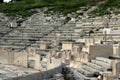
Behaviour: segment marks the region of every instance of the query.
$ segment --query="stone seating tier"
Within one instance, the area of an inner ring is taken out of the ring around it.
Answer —
[[[107,63],[97,60],[91,60],[92,63],[96,64],[105,68],[106,69],[111,69],[111,64]]]
[[[102,66],[92,63],[88,62],[85,64],[88,65],[88,66],[98,70],[100,71],[103,70]]]
[[[17,49],[15,48],[19,49],[23,48],[27,45],[23,46],[20,46],[16,45],[18,46],[10,45],[0,45],[1,48],[12,48]]]
[[[11,45],[16,46],[20,46],[29,45],[30,41],[29,43],[10,43],[0,42],[0,45],[6,45],[13,46]]]
[[[99,60],[107,63],[110,64],[112,63],[112,60],[102,57],[96,57],[96,60]]]
[[[112,68],[110,63],[111,61],[112,60],[102,57],[97,57],[93,60],[91,60],[91,62],[84,63],[77,67],[77,71],[85,77],[88,77],[86,78],[91,77],[91,78],[94,77],[94,73],[97,72],[101,73],[102,74],[107,72],[111,73],[112,72],[107,70]]]
[[[30,41],[27,39],[10,39],[12,40],[3,41],[5,42],[9,42],[12,43],[10,42],[15,43],[23,43],[21,42],[25,43],[29,43]]]
[[[100,71],[96,69],[86,65],[82,65],[82,68],[88,71],[93,74],[95,73],[93,72],[98,72]]]
[[[93,76],[94,75],[90,72],[82,68],[80,68],[76,70],[78,70],[78,72],[79,72],[87,77]]]

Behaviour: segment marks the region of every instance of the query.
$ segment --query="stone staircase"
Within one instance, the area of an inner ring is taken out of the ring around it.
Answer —
[[[82,36],[86,37],[90,37],[88,36],[94,37],[95,41],[100,40],[102,41],[104,36],[106,35],[104,33],[103,35],[103,30],[105,26],[105,22],[106,22],[104,18],[102,17],[94,17],[96,18],[92,18],[86,19],[88,18],[79,20],[76,22],[76,30],[80,30],[84,32],[85,34]],[[112,42],[112,41],[116,41],[120,42],[120,38],[119,34],[115,34],[120,32],[119,31],[120,27],[119,29],[120,23],[120,15],[111,15],[111,18],[109,20],[109,24],[108,22],[109,28],[116,29],[118,30],[118,32],[116,31],[112,34],[111,35],[107,35],[107,41]],[[91,30],[95,33],[91,33],[89,36],[89,31],[91,31]],[[112,40],[111,38],[112,35]]]
[[[93,77],[91,78],[96,77],[93,75],[97,72],[101,74],[105,72],[111,73],[110,69],[111,71],[112,69],[111,64],[112,66],[111,61],[112,60],[105,58],[101,57],[97,57],[93,60],[91,60],[91,62],[84,63],[80,66],[82,67],[77,68],[78,72],[82,75],[84,75],[84,77],[89,78],[91,80],[90,78]]]
[[[52,40],[55,36],[56,34],[60,34],[60,39],[61,41],[68,40],[76,40],[80,38],[80,34],[78,34],[78,33],[74,31],[75,26],[75,22],[69,21],[69,22],[63,25],[57,29],[55,29],[52,33],[45,37],[47,40]]]
[[[22,23],[22,25],[17,27],[11,27],[9,26],[10,24],[5,25],[4,23],[0,23],[0,47],[10,48],[10,45],[13,50],[17,48],[20,51],[25,49],[38,41],[43,41],[41,40],[48,41],[53,41],[55,38],[56,34],[60,34],[60,38],[58,38],[62,41],[67,40],[76,40],[80,39],[83,34],[82,32],[87,33],[83,36],[85,37],[89,37],[90,36],[86,34],[91,30],[94,30],[94,35],[90,35],[93,36],[94,36],[95,40],[102,40],[104,36],[103,32],[102,34],[103,22],[102,17],[99,17],[87,19],[81,19],[77,21],[75,20],[73,21],[71,20],[66,23],[65,24],[65,19],[66,17],[59,15],[51,15],[45,14],[41,12],[36,14],[35,14],[29,18],[29,19]],[[114,18],[114,17],[110,19],[110,23],[108,24],[112,27],[113,26],[115,26],[117,29],[120,24],[120,16],[117,16],[118,19]],[[119,41],[120,37],[117,35],[113,35],[113,39]],[[76,31],[74,30],[78,30],[79,31]]]
[[[4,26],[3,25],[0,29],[1,34],[0,39],[0,47],[9,48],[11,48],[11,50],[15,50],[17,49],[19,51],[23,50],[35,43],[37,42],[35,41],[39,41],[44,40],[44,36],[45,38],[46,36],[54,31],[64,23],[64,18],[62,19],[58,18],[59,16],[54,15],[50,16],[52,15],[48,16],[47,13],[45,16],[45,14],[41,12],[42,13],[35,14],[32,16],[20,26],[16,28],[11,28]],[[6,35],[3,35],[4,34]]]

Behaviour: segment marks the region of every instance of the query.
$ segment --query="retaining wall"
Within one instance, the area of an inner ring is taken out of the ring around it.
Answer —
[[[42,72],[40,72],[28,75],[18,77],[14,78],[4,79],[7,80],[43,80],[47,78],[49,78],[53,76],[53,74],[60,72],[61,74],[62,70],[62,66],[55,68],[54,69]]]

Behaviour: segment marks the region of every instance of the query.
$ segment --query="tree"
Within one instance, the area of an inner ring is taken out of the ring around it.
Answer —
[[[20,1],[22,0],[11,0],[11,2]]]

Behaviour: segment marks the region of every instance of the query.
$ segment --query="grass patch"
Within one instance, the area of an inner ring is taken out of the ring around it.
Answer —
[[[5,3],[0,4],[0,12],[3,12],[10,16],[10,15],[15,16],[20,15],[26,17],[32,15],[32,13],[28,11],[31,9],[37,8],[48,7],[52,7],[49,11],[53,10],[54,11],[56,12],[57,11],[61,12],[66,15],[66,14],[79,10],[81,6],[85,6],[92,5],[96,2],[93,0],[19,0],[15,2]]]
[[[111,14],[111,10],[112,11],[116,14],[119,14],[120,12],[120,11],[115,11],[115,9],[120,9],[120,0],[107,0],[106,3],[105,3],[100,6],[99,7],[99,8],[91,12],[93,14],[99,15],[100,16],[106,14]]]

